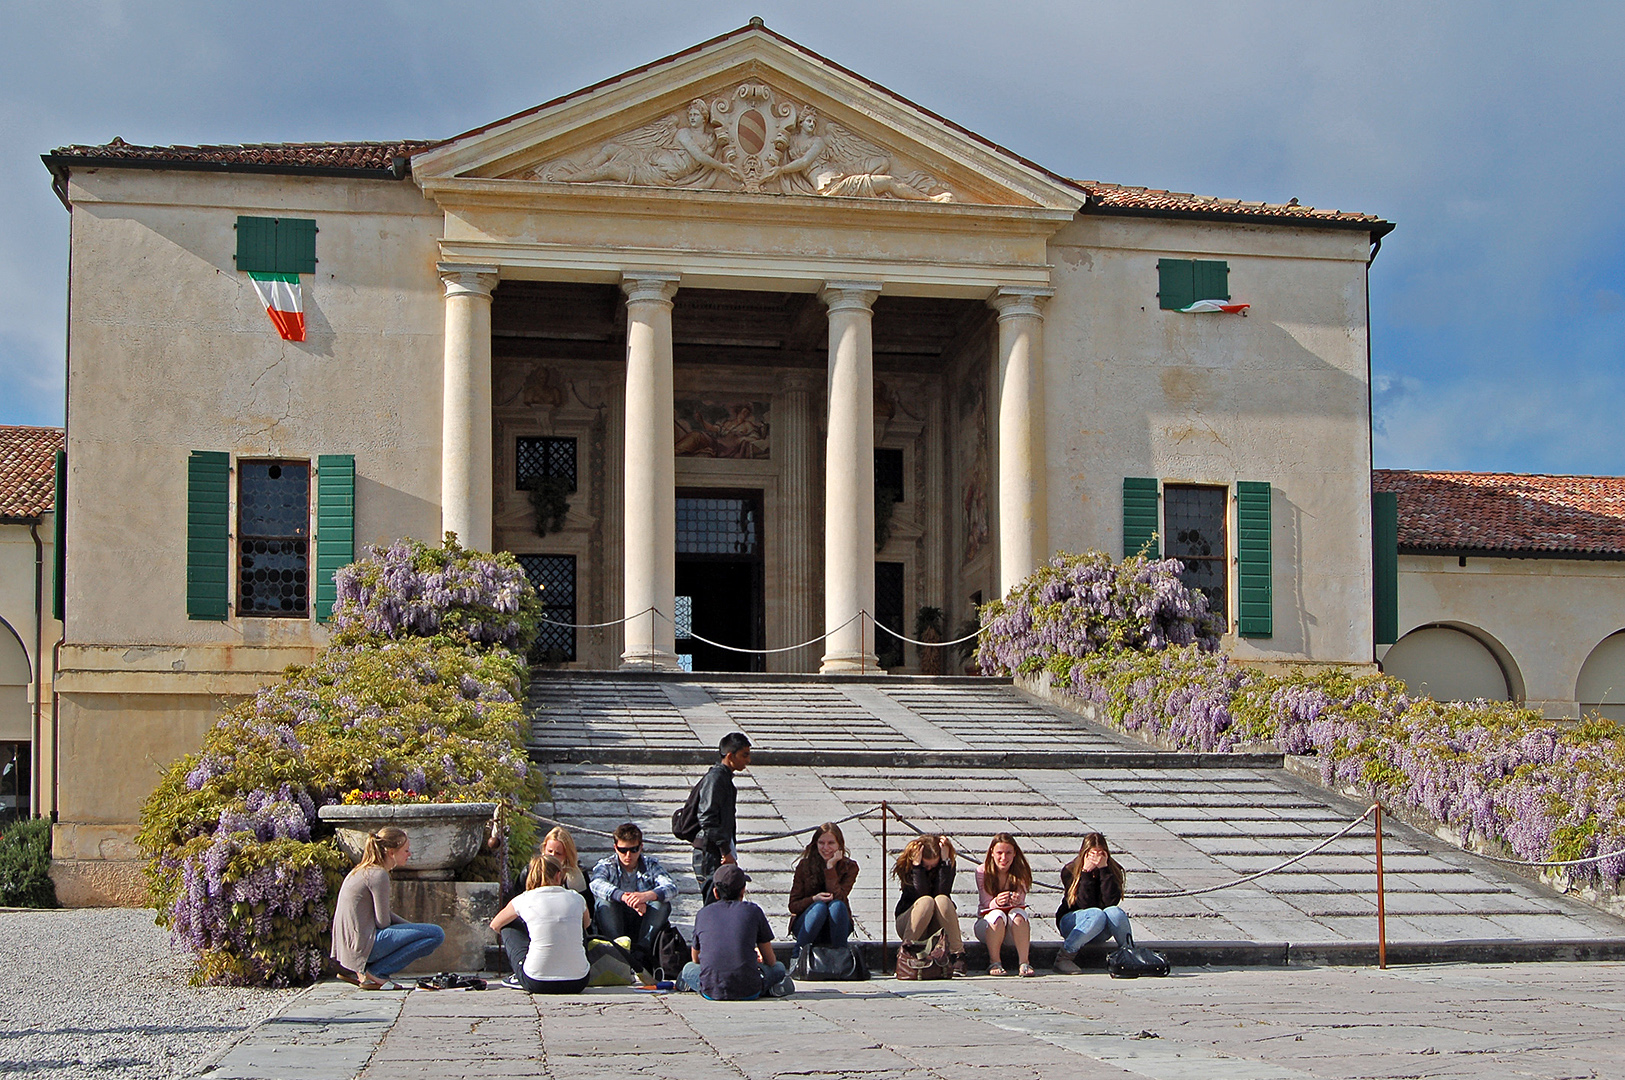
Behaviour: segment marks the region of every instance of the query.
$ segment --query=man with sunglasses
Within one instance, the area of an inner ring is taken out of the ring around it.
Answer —
[[[594,899],[595,917],[600,933],[612,939],[630,939],[633,956],[647,959],[652,957],[652,938],[669,920],[672,900],[680,890],[655,856],[643,854],[643,835],[636,824],[628,822],[618,827],[613,834],[615,853],[599,861],[590,874],[589,887]]]

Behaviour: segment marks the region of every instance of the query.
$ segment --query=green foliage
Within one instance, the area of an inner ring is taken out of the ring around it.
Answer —
[[[11,823],[0,836],[0,907],[54,908],[59,906],[50,874],[51,825],[46,819],[30,819]]]
[[[569,508],[570,480],[562,477],[540,477],[531,481],[528,487],[530,500],[534,516],[534,528],[537,534],[542,537],[558,532],[563,528]]]

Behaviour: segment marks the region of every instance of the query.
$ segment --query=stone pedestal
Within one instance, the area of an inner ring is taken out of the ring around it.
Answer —
[[[422,880],[391,880],[391,902],[394,913],[411,922],[435,923],[445,932],[445,941],[436,951],[409,966],[402,974],[416,975],[444,971],[473,972],[485,969],[486,945],[498,943],[488,924],[501,908],[500,884],[493,882],[465,882]]]

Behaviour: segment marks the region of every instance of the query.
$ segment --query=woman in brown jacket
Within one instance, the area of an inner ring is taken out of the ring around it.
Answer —
[[[795,871],[788,904],[791,917],[790,930],[797,942],[792,959],[810,944],[846,945],[852,932],[853,923],[849,905],[849,895],[859,871],[858,864],[847,856],[842,831],[834,822],[821,824],[804,851]]]

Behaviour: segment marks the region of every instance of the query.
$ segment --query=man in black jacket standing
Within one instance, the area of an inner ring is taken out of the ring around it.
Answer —
[[[710,880],[720,866],[736,862],[735,844],[737,831],[735,773],[743,771],[750,765],[751,743],[742,732],[728,733],[719,743],[720,761],[711,767],[700,782],[696,809],[701,831],[694,843],[692,859],[693,870],[702,893],[702,906],[715,900]]]

